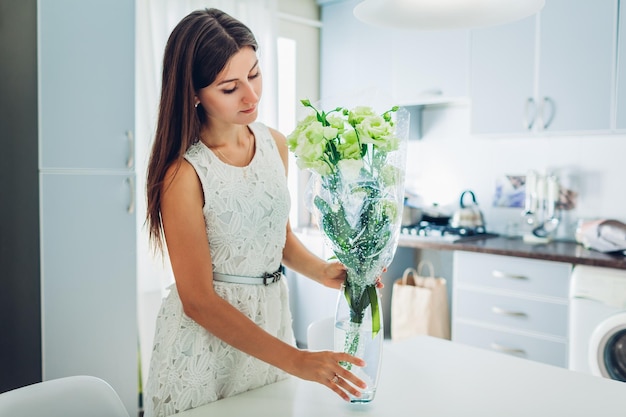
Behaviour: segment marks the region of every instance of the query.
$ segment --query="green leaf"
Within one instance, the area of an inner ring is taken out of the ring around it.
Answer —
[[[371,305],[372,323],[372,338],[375,338],[380,330],[380,315],[378,303],[378,298],[376,288],[373,284],[367,287],[369,299]]]
[[[344,288],[344,295],[346,299],[349,306],[352,306],[352,304],[350,292],[350,287],[346,284]]]
[[[355,293],[356,288],[351,285],[349,280],[347,280],[346,283],[345,293],[350,309],[351,322],[361,324],[364,316],[365,310],[370,303],[369,297],[366,293],[366,289],[359,293]]]

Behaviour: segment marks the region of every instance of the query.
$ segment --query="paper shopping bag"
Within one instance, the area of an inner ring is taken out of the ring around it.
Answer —
[[[450,326],[447,291],[445,278],[435,278],[433,264],[428,261],[420,261],[417,271],[413,268],[407,268],[404,272],[403,277],[396,280],[393,284],[391,306],[391,338],[395,341],[404,339],[418,335],[428,335],[446,339],[450,339]],[[424,266],[428,266],[430,270],[430,276],[422,276],[422,270]]]

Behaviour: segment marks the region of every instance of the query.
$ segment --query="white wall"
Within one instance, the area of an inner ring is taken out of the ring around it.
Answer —
[[[407,188],[415,190],[430,202],[437,202],[442,205],[458,206],[458,198],[462,190],[471,189],[475,192],[479,203],[485,214],[489,229],[503,234],[508,226],[520,221],[520,209],[492,207],[496,178],[504,174],[524,175],[528,169],[554,172],[560,176],[562,182],[579,193],[577,208],[568,214],[569,236],[574,232],[576,218],[589,218],[608,217],[626,221],[626,160],[626,134],[564,135],[513,137],[474,137],[469,134],[469,104],[445,107],[426,107],[422,114],[423,138],[419,140],[410,142],[408,159]]]

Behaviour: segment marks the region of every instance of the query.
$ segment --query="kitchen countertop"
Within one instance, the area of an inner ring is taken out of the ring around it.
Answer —
[[[626,256],[608,254],[586,249],[581,245],[574,242],[556,241],[545,244],[527,244],[520,238],[494,237],[483,239],[457,242],[453,243],[433,240],[417,239],[401,234],[398,243],[399,247],[411,247],[420,249],[455,250],[538,259],[575,264],[622,269],[626,269]]]
[[[589,375],[427,336],[418,337],[400,342],[385,341],[380,381],[375,399],[370,404],[362,405],[347,404],[327,388],[319,384],[291,377],[286,380],[177,414],[178,417],[239,416],[271,417],[368,416],[384,417],[443,416],[517,417],[540,416],[553,416],[584,417],[600,415],[604,417],[624,416],[624,399],[626,395],[626,383]]]

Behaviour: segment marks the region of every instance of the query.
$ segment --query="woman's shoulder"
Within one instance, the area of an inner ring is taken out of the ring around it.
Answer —
[[[168,167],[165,175],[163,185],[166,191],[171,188],[178,189],[187,189],[191,187],[196,187],[199,182],[199,179],[195,169],[190,162],[185,159],[181,159],[171,163]]]
[[[265,136],[265,138],[270,139],[276,146],[282,154],[283,150],[287,150],[286,137],[282,133],[277,130],[266,125],[260,122],[256,122],[250,125],[250,126],[257,137],[259,133]]]

